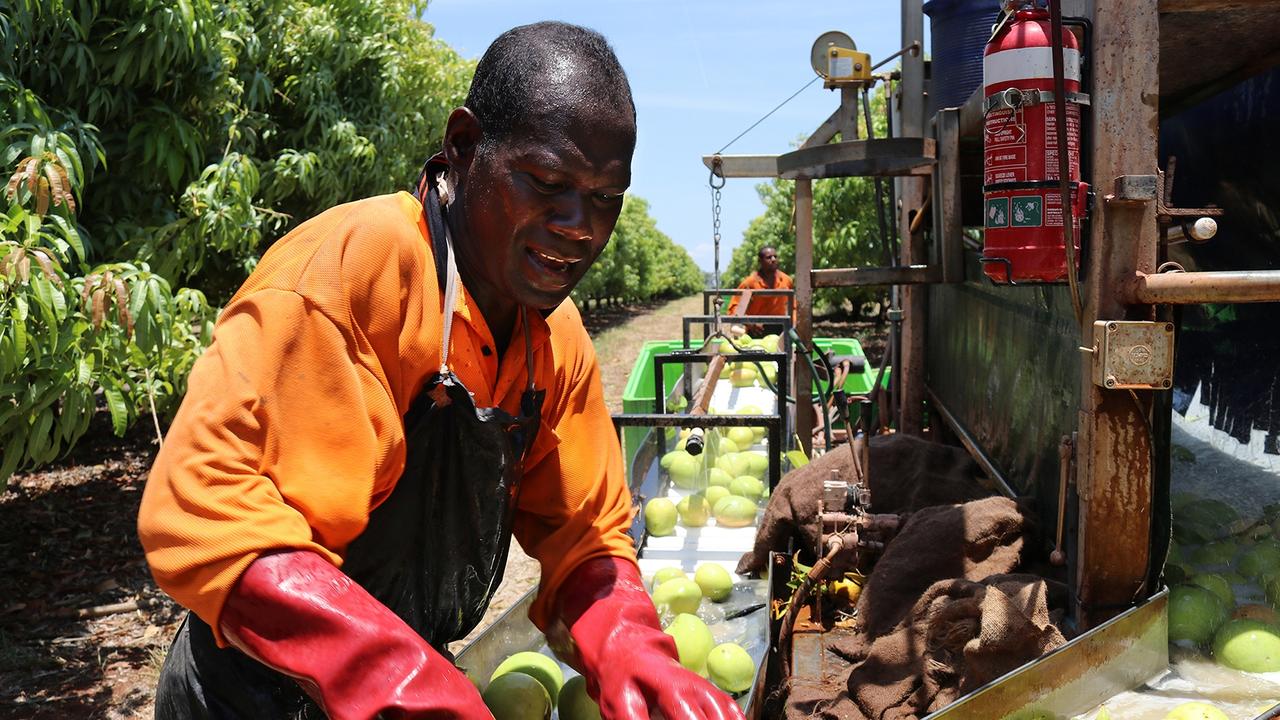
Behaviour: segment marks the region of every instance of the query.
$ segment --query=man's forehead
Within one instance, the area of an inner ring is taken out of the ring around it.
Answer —
[[[535,152],[540,148],[557,148],[570,144],[587,154],[595,148],[623,143],[633,144],[635,137],[635,123],[629,112],[599,104],[594,105],[584,100],[580,102],[564,101],[557,104],[548,104],[527,115],[524,121],[513,127],[503,142],[519,152]]]
[[[606,129],[579,124],[567,123],[563,124],[542,124],[534,128],[517,128],[497,144],[496,150],[510,162],[527,164],[565,171],[583,170],[595,174],[608,175],[609,184],[629,185],[635,133],[619,128]]]

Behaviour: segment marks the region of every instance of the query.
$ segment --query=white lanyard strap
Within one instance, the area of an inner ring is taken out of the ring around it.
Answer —
[[[457,272],[451,238],[451,234],[446,223],[445,228],[445,245],[447,257],[446,268],[447,276],[443,309],[444,321],[443,335],[441,351],[440,373],[448,373],[447,363],[451,341],[451,335],[457,292]]]

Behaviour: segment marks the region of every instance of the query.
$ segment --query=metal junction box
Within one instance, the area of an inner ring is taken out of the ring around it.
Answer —
[[[1143,321],[1112,321],[1094,322],[1092,382],[1107,389],[1167,389],[1171,387],[1174,358],[1174,327],[1172,323]]]

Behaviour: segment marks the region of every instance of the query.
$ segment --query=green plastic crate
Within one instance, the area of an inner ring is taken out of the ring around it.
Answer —
[[[673,341],[647,341],[642,348],[628,377],[623,396],[623,412],[628,413],[654,413],[654,374],[653,359],[655,355],[669,353],[683,348],[682,340]],[[678,365],[669,365],[664,368],[665,394],[670,395],[683,369]]]
[[[684,348],[681,340],[666,341],[647,341],[642,348],[628,377],[623,396],[623,413],[654,413],[654,376],[653,359],[655,355],[668,353]],[[865,356],[860,343],[853,338],[815,338],[814,343],[822,352],[830,352],[837,356]],[[651,429],[641,427],[625,427],[623,431],[623,455],[629,473],[633,458]],[[852,394],[866,394],[871,390],[878,368],[873,368],[868,363],[863,373],[848,375],[844,385],[845,392]],[[680,365],[666,365],[664,373],[665,396],[669,396],[679,379],[682,369]],[[887,387],[889,374],[887,368],[882,386]],[[817,394],[816,381],[811,392]]]

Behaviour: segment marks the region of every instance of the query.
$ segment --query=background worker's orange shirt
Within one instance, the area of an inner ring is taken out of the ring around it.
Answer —
[[[274,245],[220,315],[212,343],[190,374],[188,391],[154,464],[142,500],[137,529],[157,584],[209,624],[222,642],[218,619],[227,594],[249,564],[266,550],[311,549],[340,567],[346,547],[365,529],[371,511],[389,496],[406,462],[403,417],[427,380],[439,369],[443,303],[421,205],[409,194],[401,193],[344,204],[309,220]],[[527,456],[513,532],[523,548],[542,564],[541,588],[530,615],[541,629],[551,620],[552,600],[565,577],[582,561],[602,556],[636,557],[627,533],[633,511],[615,432],[605,403],[595,352],[573,304],[567,301],[547,316],[529,312],[536,387],[546,390],[540,431]],[[471,295],[461,288],[455,307],[448,365],[472,393],[478,407],[497,405],[515,415],[527,380],[524,334],[518,321],[504,357],[496,357],[494,340]]]
[[[748,305],[746,315],[762,315],[783,316],[788,315],[787,308],[788,300],[786,296],[753,296]],[[775,286],[770,287],[757,271],[752,272],[739,284],[738,289],[746,290],[773,289],[777,290],[792,289],[794,285],[791,277],[780,270],[776,270]],[[733,296],[728,307],[727,314],[733,315],[738,305],[741,296]]]

